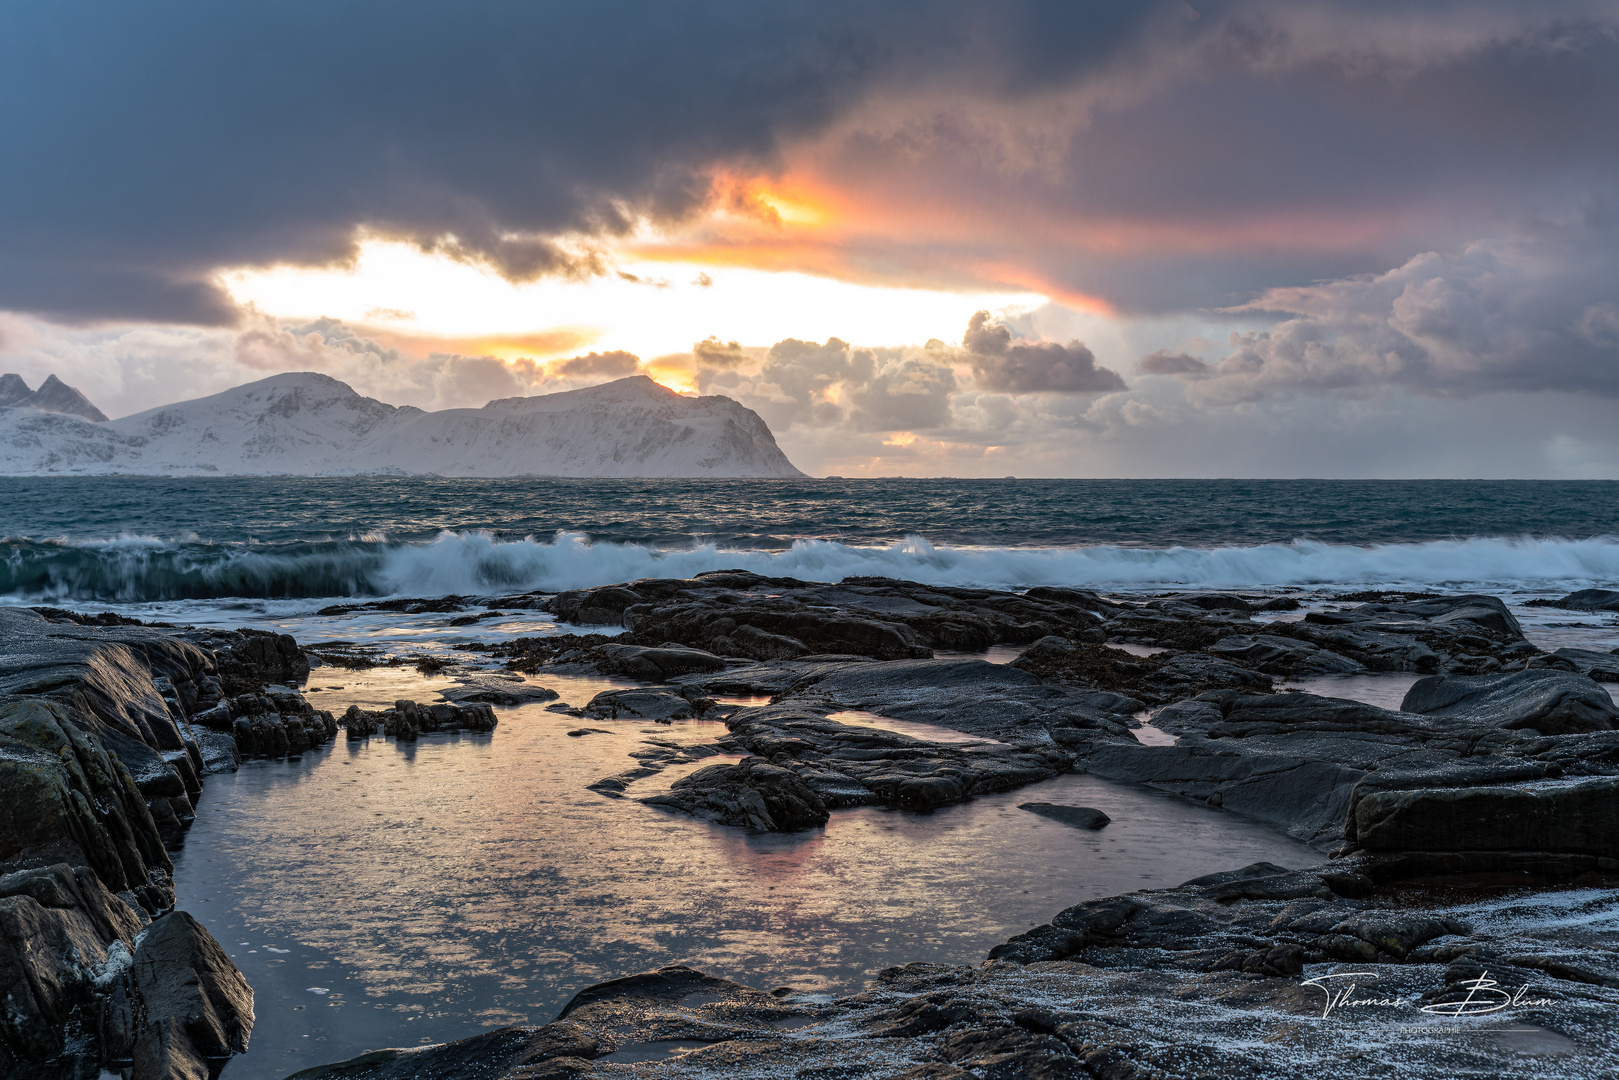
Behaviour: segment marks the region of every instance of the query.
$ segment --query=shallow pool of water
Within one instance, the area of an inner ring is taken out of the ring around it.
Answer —
[[[250,1051],[227,1066],[225,1080],[264,1080],[375,1048],[455,1039],[502,1023],[547,1021],[581,987],[677,961],[768,989],[782,984],[832,993],[855,990],[884,966],[916,960],[979,963],[990,947],[1076,902],[1266,859],[1297,867],[1320,856],[1279,833],[1207,807],[1137,787],[1074,774],[926,815],[866,808],[836,812],[824,830],[756,836],[644,806],[633,799],[668,786],[671,772],[631,784],[628,799],[604,798],[585,785],[625,769],[648,738],[707,743],[724,731],[720,724],[591,721],[608,733],[568,738],[579,721],[536,705],[500,711],[501,725],[492,735],[439,735],[402,745],[380,738],[336,745],[289,762],[248,762],[238,773],[211,776],[175,871],[180,905],[207,923],[255,988],[257,1023]],[[1114,820],[1100,833],[1072,829],[1016,808],[1028,800],[1095,806]]]
[[[1332,675],[1301,678],[1277,679],[1279,689],[1296,689],[1322,696],[1357,701],[1392,710],[1399,710],[1406,694],[1414,683],[1423,676],[1413,673],[1394,672],[1336,676]]]

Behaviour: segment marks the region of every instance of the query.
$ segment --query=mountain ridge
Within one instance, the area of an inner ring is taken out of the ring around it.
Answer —
[[[165,405],[115,420],[92,423],[78,417],[23,408],[0,408],[0,474],[273,475],[431,474],[444,476],[707,477],[799,477],[761,417],[724,396],[687,398],[641,375],[563,393],[493,400],[481,408],[427,411],[368,398],[339,380],[317,372],[285,372],[209,396]]]

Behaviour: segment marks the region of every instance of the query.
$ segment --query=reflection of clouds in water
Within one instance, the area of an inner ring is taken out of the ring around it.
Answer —
[[[188,907],[219,927],[251,922],[251,936],[293,939],[328,954],[353,982],[350,997],[423,1016],[406,1028],[329,1035],[325,1059],[382,1045],[461,1036],[474,1016],[478,1026],[548,1019],[568,996],[592,982],[678,961],[767,988],[787,984],[813,990],[850,990],[887,965],[917,960],[977,963],[991,946],[1081,900],[1265,859],[1300,866],[1320,857],[1282,836],[1227,814],[1134,787],[1071,775],[924,815],[868,808],[835,812],[825,830],[757,836],[641,805],[588,792],[585,785],[623,770],[648,739],[708,743],[725,731],[717,722],[588,722],[607,733],[568,738],[579,719],[531,706],[504,710],[493,735],[428,736],[404,747],[382,738],[344,744],[293,762],[255,762],[213,778],[178,863],[183,907],[200,890],[214,902]],[[1099,834],[1072,829],[1016,809],[1025,800],[1097,806],[1115,821]],[[275,983],[255,985],[266,1013],[278,1008]],[[668,771],[640,782],[650,793],[679,774]],[[276,1052],[269,1036],[247,1056]]]

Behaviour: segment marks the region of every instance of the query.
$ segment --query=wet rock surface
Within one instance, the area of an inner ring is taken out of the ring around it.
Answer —
[[[557,700],[556,691],[524,681],[520,676],[479,674],[458,677],[456,686],[441,692],[441,697],[453,703],[479,703],[487,705],[508,707]]]
[[[885,578],[850,578],[836,584],[766,577],[743,571],[716,571],[688,579],[650,579],[556,595],[545,606],[560,619],[573,623],[624,625],[626,644],[661,646],[676,643],[722,656],[767,660],[822,654],[851,654],[883,659],[928,657],[933,649],[980,650],[999,642],[1031,642],[1047,634],[1083,632],[1102,622],[1094,609],[1111,606],[1092,594],[1069,590],[1032,590],[1025,594],[931,586]]]
[[[209,1076],[247,1044],[253,1022],[251,989],[217,943],[187,913],[175,911],[168,850],[180,845],[208,773],[235,768],[243,752],[284,755],[331,739],[336,723],[278,681],[299,672],[303,654],[284,636],[193,631],[61,613],[0,610],[0,919],[0,1072],[19,1077],[95,1076],[106,1065],[139,1080]]]
[[[1493,597],[1366,594],[1305,612],[1283,597],[1183,593],[1131,599],[1050,587],[1017,594],[862,578],[831,585],[731,572],[499,601],[504,608],[544,607],[567,622],[617,624],[623,635],[571,634],[484,647],[514,672],[603,673],[653,685],[604,691],[580,708],[550,705],[585,720],[570,736],[650,723],[624,771],[590,788],[753,832],[816,829],[843,808],[878,805],[917,813],[1076,770],[1145,784],[1273,824],[1336,858],[1300,871],[1260,863],[1162,890],[1080,903],[996,949],[985,967],[914,965],[885,972],[866,992],[838,999],[753,989],[678,967],[585,990],[552,1025],[503,1029],[447,1046],[380,1052],[304,1076],[1159,1076],[1390,1075],[1354,1025],[1317,1025],[1324,991],[1305,980],[1373,966],[1392,1001],[1379,1023],[1462,999],[1484,974],[1538,996],[1514,1018],[1545,1035],[1516,1075],[1601,1075],[1616,1068],[1614,934],[1619,858],[1619,711],[1598,681],[1604,656],[1545,654],[1528,642],[1508,609]],[[494,728],[493,706],[550,699],[551,691],[499,675],[462,676],[441,703],[322,714],[292,689],[309,660],[290,638],[88,620],[63,613],[0,612],[15,649],[0,656],[0,867],[0,935],[19,946],[0,972],[31,1004],[0,1019],[5,1066],[54,1068],[75,1017],[97,1017],[91,1058],[148,1076],[207,1075],[251,1033],[251,993],[211,938],[172,904],[166,848],[179,842],[207,775],[252,754],[296,755],[345,730],[351,739]],[[1398,711],[1286,689],[1287,678],[1386,671],[1423,673]],[[1408,1076],[1486,1075],[1505,1051],[1417,1033],[1398,1045]],[[1107,824],[1098,810],[1030,803],[1023,808],[1081,828]],[[931,654],[1009,644],[1027,646],[1009,666]],[[727,734],[695,743],[675,726],[717,719]],[[649,779],[677,764],[695,769],[654,793]],[[1144,714],[1174,745],[1137,740]],[[1502,900],[1478,888],[1518,887]],[[1164,650],[1142,657],[1114,645]]]
[[[1619,714],[1608,692],[1587,676],[1551,669],[1535,669],[1501,675],[1476,677],[1428,677],[1413,684],[1401,704],[1402,711],[1437,717],[1450,717],[1512,729],[1533,730],[1550,735],[1613,730]]]
[[[732,734],[717,745],[723,749],[754,755],[737,764],[710,766],[677,781],[668,793],[644,798],[643,802],[758,831],[787,831],[826,823],[830,809],[877,805],[920,812],[1044,780],[1067,770],[1072,757],[1052,743],[1023,747],[986,742],[943,744],[876,728],[838,722],[820,712],[787,706],[738,709],[726,722]],[[780,813],[771,800],[779,795],[785,809]],[[770,804],[770,813],[760,812],[760,799]]]

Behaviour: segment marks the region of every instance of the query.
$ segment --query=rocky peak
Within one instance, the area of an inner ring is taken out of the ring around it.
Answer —
[[[25,381],[15,373],[0,374],[0,406],[31,407],[43,411],[77,416],[97,423],[107,421],[107,417],[77,389],[63,382],[54,374],[49,375],[37,391],[31,391]]]

